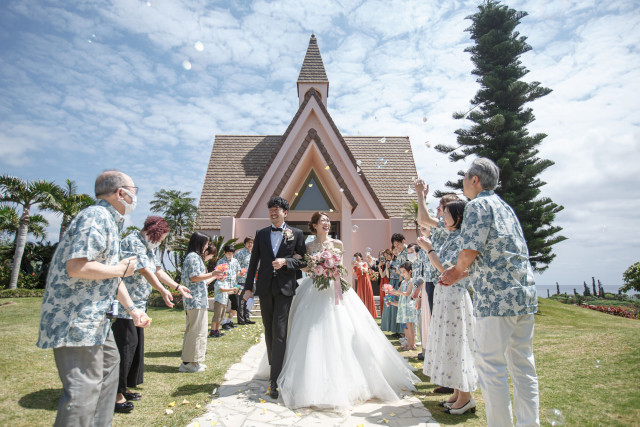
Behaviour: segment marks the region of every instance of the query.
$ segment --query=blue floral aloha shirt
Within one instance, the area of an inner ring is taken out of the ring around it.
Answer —
[[[456,265],[458,256],[462,250],[463,241],[462,239],[460,229],[449,232],[447,238],[439,249],[438,254],[441,264],[445,270]],[[470,282],[469,277],[465,277],[451,287],[458,287],[466,289],[470,287]]]
[[[251,255],[251,253],[248,249],[244,248],[235,253],[234,257],[239,263],[241,269],[243,268],[248,269],[249,264]],[[244,284],[246,280],[246,273],[244,276],[238,277],[238,284]]]
[[[39,348],[82,347],[103,345],[110,330],[111,322],[106,316],[116,295],[119,278],[92,280],[70,277],[65,269],[68,260],[85,258],[89,261],[96,261],[109,266],[116,265],[120,260],[120,233],[124,220],[123,216],[105,200],[99,199],[96,204],[81,211],[72,221],[68,229],[58,245],[49,266],[45,291],[41,308],[41,320],[38,340],[36,344]]]
[[[468,270],[474,289],[474,309],[476,317],[499,316],[515,316],[535,313],[537,309],[537,295],[527,246],[521,226],[513,209],[492,191],[481,191],[465,208],[461,232],[463,242],[462,249],[471,249],[479,252],[477,257]]]
[[[149,249],[146,242],[139,231],[130,234],[121,241],[121,259],[136,255],[137,259],[136,272],[132,275],[123,279],[128,292],[134,304],[134,306],[144,312],[146,309],[147,301],[152,291],[152,287],[145,277],[138,271],[143,268],[147,268],[151,273],[155,274],[156,268],[160,263],[155,254],[153,249]],[[126,312],[125,307],[119,304],[118,318],[131,319],[131,316]]]
[[[236,277],[240,270],[240,265],[234,257],[229,261],[224,256],[217,262],[216,266],[224,264],[230,265],[224,280],[216,280],[214,286],[215,292],[214,297],[214,301],[226,305],[229,298],[229,293],[220,291],[220,289],[225,289],[234,288],[236,284]]]
[[[191,290],[192,299],[184,298],[183,301],[184,310],[201,309],[208,309],[208,294],[206,281],[192,282],[189,278],[207,273],[206,268],[202,259],[196,252],[189,252],[185,258],[183,265],[181,276],[181,284]]]
[[[445,242],[448,238],[449,232],[446,228],[443,218],[440,218],[438,223],[436,227],[431,227],[431,235],[430,239],[432,243],[432,247],[437,253],[441,247]],[[428,281],[435,283],[440,275],[440,272],[436,268],[432,266],[430,260],[429,260],[427,251],[420,251],[425,253],[422,255],[426,258],[426,262],[428,266],[429,273],[424,276],[429,278],[424,280]]]

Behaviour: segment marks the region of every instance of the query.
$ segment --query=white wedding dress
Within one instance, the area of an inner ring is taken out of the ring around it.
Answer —
[[[290,311],[287,345],[283,367],[277,382],[280,394],[287,408],[311,407],[327,409],[346,410],[358,403],[373,399],[384,401],[395,401],[400,399],[403,392],[415,391],[413,384],[420,381],[413,373],[414,369],[395,349],[382,332],[357,294],[351,289],[344,293],[342,300],[336,306],[334,285],[324,290],[318,290],[309,276],[300,280]],[[268,378],[268,363],[265,355],[259,372]]]

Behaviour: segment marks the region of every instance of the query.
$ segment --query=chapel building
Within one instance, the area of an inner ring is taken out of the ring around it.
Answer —
[[[221,235],[227,238],[236,237],[240,242],[247,236],[254,236],[257,230],[269,225],[267,202],[274,194],[289,200],[291,207],[285,222],[308,233],[307,224],[313,212],[322,211],[327,213],[332,223],[331,235],[343,241],[346,261],[356,252],[365,253],[369,247],[376,258],[380,250],[391,247],[390,238],[393,233],[403,232],[408,241],[415,240],[416,232],[414,221],[403,219],[407,205],[416,198],[411,188],[417,172],[408,136],[343,136],[327,109],[329,83],[317,43],[316,37],[312,34],[297,82],[299,107],[283,135],[216,135],[199,203],[198,230],[213,235]]]

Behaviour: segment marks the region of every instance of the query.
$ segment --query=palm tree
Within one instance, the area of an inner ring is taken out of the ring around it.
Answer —
[[[134,226],[133,225],[126,228],[126,229],[121,232],[121,239],[123,239],[129,235],[135,232],[141,231],[140,227]]]
[[[23,207],[23,211],[20,220],[16,240],[16,248],[15,250],[9,289],[17,289],[17,283],[22,257],[24,252],[30,219],[29,212],[32,206],[43,203],[50,202],[52,199],[57,187],[54,183],[43,180],[30,181],[25,181],[19,178],[8,175],[0,175],[0,202],[10,202]]]
[[[65,182],[67,186],[61,187],[56,185],[56,191],[52,194],[53,198],[51,201],[41,204],[41,209],[52,211],[58,215],[62,215],[62,219],[59,236],[59,240],[61,240],[72,220],[79,212],[85,208],[94,204],[95,200],[90,196],[86,194],[78,194],[75,182],[68,179]]]
[[[17,233],[19,229],[20,222],[20,218],[16,210],[10,206],[4,205],[0,207],[0,233],[5,233],[13,237],[14,243],[17,237]],[[42,215],[37,214],[30,216],[27,234],[31,234],[42,243],[46,237],[46,228],[50,224]]]
[[[151,211],[161,214],[167,222],[171,230],[168,236],[159,247],[161,260],[164,268],[164,255],[168,248],[194,230],[197,213],[197,207],[195,203],[195,198],[189,197],[191,192],[182,192],[178,190],[168,190],[162,189],[154,194],[154,198],[151,202]],[[175,263],[180,263],[177,259]]]

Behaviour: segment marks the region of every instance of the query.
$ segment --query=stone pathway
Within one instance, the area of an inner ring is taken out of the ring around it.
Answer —
[[[263,355],[265,347],[263,336],[260,343],[250,348],[239,363],[232,366],[225,375],[225,381],[218,389],[213,391],[214,396],[212,402],[208,405],[206,414],[193,420],[188,427],[227,426],[231,427],[242,426],[250,427],[269,426],[347,426],[351,427],[381,425],[398,426],[421,426],[434,427],[439,425],[432,417],[430,413],[417,398],[409,394],[399,401],[391,403],[384,403],[376,401],[369,401],[357,406],[346,413],[341,413],[306,408],[292,411],[267,396],[268,380],[253,379]]]

